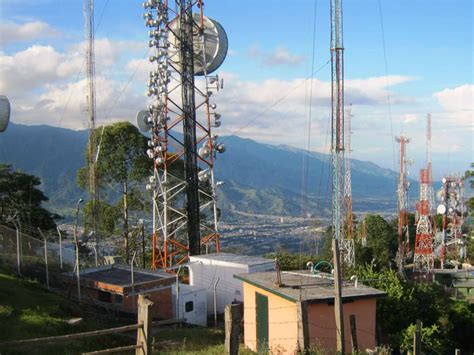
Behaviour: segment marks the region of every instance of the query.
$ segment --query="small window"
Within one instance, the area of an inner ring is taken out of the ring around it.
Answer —
[[[124,303],[123,302],[123,296],[118,294],[116,294],[115,293],[114,298],[115,303],[120,304]]]
[[[192,312],[194,308],[193,301],[189,301],[185,303],[185,311],[186,313],[191,312]]]
[[[112,293],[99,290],[98,296],[98,300],[102,302],[112,303],[111,302],[111,294]]]

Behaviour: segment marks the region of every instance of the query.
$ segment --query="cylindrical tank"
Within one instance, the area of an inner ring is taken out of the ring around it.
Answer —
[[[10,103],[7,97],[3,95],[0,95],[0,132],[4,132],[5,131],[7,127],[9,122],[11,109],[10,104]]]

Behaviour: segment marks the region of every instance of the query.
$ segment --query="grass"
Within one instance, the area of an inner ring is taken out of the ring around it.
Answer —
[[[185,355],[189,354],[206,355],[204,354],[216,355],[225,354],[224,341],[225,335],[223,329],[192,327],[193,328],[169,329],[161,330],[154,338],[155,354],[178,355]],[[246,348],[241,343],[239,349],[239,354],[245,355],[256,354]]]
[[[24,339],[78,333],[88,331],[113,327],[125,324],[106,318],[85,315],[84,310],[74,303],[43,288],[35,281],[16,277],[5,268],[0,269],[0,341]],[[171,327],[157,329],[153,341],[156,354],[182,355],[187,354],[224,354],[224,329],[193,327],[184,327],[176,329]],[[75,354],[125,345],[132,345],[135,340],[131,331],[130,336],[124,335],[94,337],[89,339],[70,341],[63,344],[51,345],[40,345],[33,348],[11,349],[0,349],[0,354]],[[84,318],[79,325],[71,326],[64,321],[71,318]],[[255,353],[248,350],[241,344],[239,354],[247,355]]]
[[[4,270],[0,270],[0,341],[23,339],[69,334],[117,326],[115,321],[106,321],[92,317],[83,317],[83,311],[76,304],[64,298],[43,289],[37,282],[13,276]],[[59,345],[41,345],[34,348],[14,349],[1,349],[1,354],[76,354],[85,351],[89,351],[107,348],[115,346],[132,344],[134,340],[113,336],[108,336],[67,342]],[[69,325],[64,321],[76,317],[85,319],[78,325]]]

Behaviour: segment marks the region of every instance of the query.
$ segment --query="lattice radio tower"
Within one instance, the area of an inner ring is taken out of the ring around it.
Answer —
[[[396,137],[396,139],[399,144],[400,157],[399,176],[397,191],[398,213],[398,269],[400,274],[403,274],[404,261],[409,250],[409,239],[408,216],[408,190],[410,185],[407,178],[407,166],[410,162],[406,157],[406,146],[410,141],[410,139],[404,136]]]
[[[426,143],[426,163],[428,174],[428,198],[430,215],[434,215],[436,209],[435,205],[434,192],[433,184],[432,169],[432,159],[431,155],[432,149],[432,137],[431,118],[431,114],[428,114],[426,123],[427,127],[427,131],[426,132],[427,136]]]
[[[441,265],[444,266],[446,255],[448,253],[455,258],[461,258],[465,257],[465,249],[464,236],[461,228],[464,222],[464,215],[466,211],[466,207],[464,203],[464,183],[463,178],[459,175],[453,174],[442,179],[442,189],[437,193],[438,197],[441,202],[437,209],[438,214],[441,214],[443,218],[442,223],[442,233],[443,235],[441,249]]]
[[[91,232],[94,237],[96,247],[98,253],[100,251],[98,230],[99,220],[99,211],[98,207],[99,201],[98,181],[96,155],[96,139],[95,135],[96,121],[96,103],[95,80],[95,54],[94,43],[95,39],[94,22],[94,0],[84,0],[84,10],[85,32],[87,43],[86,57],[87,77],[87,107],[88,117],[89,139],[88,151],[89,159],[89,189],[91,204]]]
[[[344,183],[344,206],[346,215],[345,222],[345,235],[342,243],[343,253],[343,260],[346,265],[353,266],[355,263],[354,234],[354,226],[352,206],[351,174],[351,127],[352,113],[351,106],[349,106],[345,119],[346,123],[346,130],[345,135],[346,141],[345,160]]]
[[[207,252],[220,252],[216,199],[216,183],[214,175],[214,161],[217,154],[225,151],[225,146],[217,141],[218,137],[211,129],[220,126],[220,115],[215,110],[217,106],[209,101],[214,91],[222,88],[222,82],[217,75],[209,75],[222,64],[227,52],[227,37],[220,23],[203,16],[203,1],[180,0],[168,1],[147,0],[143,5],[146,10],[144,17],[146,26],[150,28],[149,46],[155,53],[148,59],[157,65],[150,73],[147,94],[151,99],[148,109],[138,113],[137,120],[141,129],[152,131],[147,153],[152,160],[155,168],[146,188],[153,194],[152,267],[170,270],[187,261],[189,255],[201,254],[201,246]],[[199,81],[194,77],[202,77]]]
[[[416,236],[414,254],[414,269],[420,271],[425,271],[429,272],[433,269],[434,263],[434,243],[432,223],[429,208],[429,174],[428,169],[420,169],[420,198],[417,205],[418,219],[416,227]]]

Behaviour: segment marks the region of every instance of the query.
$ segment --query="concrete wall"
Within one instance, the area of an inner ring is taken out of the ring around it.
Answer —
[[[376,322],[376,298],[370,298],[368,299],[361,299],[351,302],[343,303],[345,344],[346,350],[351,350],[350,315],[352,314],[356,315],[357,334],[359,349],[373,349],[376,344],[375,340]],[[334,304],[318,303],[308,305],[308,318],[310,343],[319,345],[323,348],[331,350],[336,349],[335,317]]]
[[[257,292],[268,297],[269,331],[269,347],[271,353],[280,354],[294,354],[297,349],[298,334],[297,319],[297,304],[289,301],[254,286],[244,283],[243,287],[244,291],[244,338],[245,346],[254,351],[257,351],[256,322],[256,298],[255,293]]]

